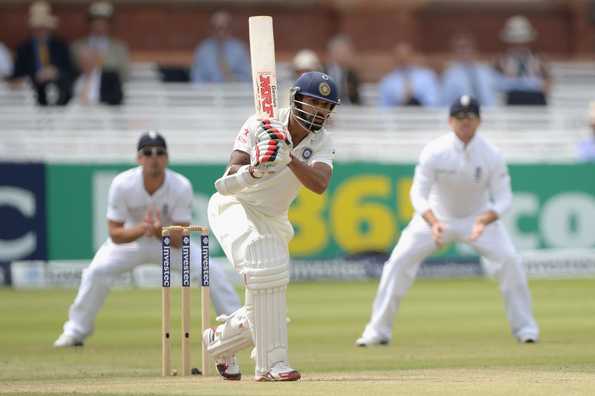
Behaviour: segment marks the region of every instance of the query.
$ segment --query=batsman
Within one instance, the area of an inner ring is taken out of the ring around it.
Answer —
[[[250,117],[244,124],[237,135],[226,173],[214,183],[217,191],[209,201],[208,213],[211,229],[236,271],[242,275],[245,288],[245,305],[231,315],[218,317],[224,323],[203,333],[203,341],[211,358],[215,359],[218,371],[226,379],[240,379],[241,373],[235,356],[238,351],[253,346],[252,357],[256,362],[255,381],[294,381],[300,379],[300,373],[289,365],[288,352],[286,289],[289,282],[289,257],[288,244],[293,236],[293,230],[288,218],[288,209],[302,185],[320,195],[326,190],[332,174],[334,150],[332,140],[324,126],[339,101],[336,83],[324,73],[310,71],[300,76],[290,90],[290,107],[279,109],[277,119],[260,118],[257,114]]]

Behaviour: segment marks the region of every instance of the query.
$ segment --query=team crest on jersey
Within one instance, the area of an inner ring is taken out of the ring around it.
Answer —
[[[244,128],[238,136],[237,139],[239,142],[244,143],[244,144],[248,142],[248,138],[249,130],[248,128]]]
[[[306,147],[302,150],[302,157],[304,160],[308,160],[312,155],[313,154],[313,150],[311,148],[307,147]]]
[[[326,97],[326,96],[330,95],[331,91],[331,88],[329,84],[325,82],[321,82],[319,85],[319,90],[320,94]]]

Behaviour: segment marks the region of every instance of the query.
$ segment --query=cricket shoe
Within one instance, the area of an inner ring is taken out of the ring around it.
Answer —
[[[237,362],[235,355],[230,356],[232,357],[222,357],[215,360],[216,367],[218,372],[225,380],[230,380],[235,381],[241,379],[241,373],[239,364]],[[216,328],[209,328],[204,331],[203,336],[203,342],[204,348],[208,348],[209,345],[215,342],[216,332]]]
[[[53,346],[56,348],[81,347],[84,345],[84,344],[83,340],[74,336],[64,333],[62,333],[59,337],[54,343]]]
[[[359,347],[365,347],[377,345],[385,346],[388,345],[390,340],[385,338],[379,337],[370,337],[362,336],[355,341],[355,345]]]
[[[296,370],[289,367],[287,363],[283,362],[277,362],[267,373],[260,375],[255,375],[255,380],[258,382],[271,382],[292,381],[296,381],[301,378],[301,374]]]
[[[241,376],[240,367],[236,359],[235,355],[230,358],[220,359],[216,360],[216,366],[217,370],[222,377],[226,380],[230,380],[234,381],[241,380]]]
[[[518,339],[519,342],[529,344],[533,344],[538,342],[538,338],[537,336],[529,335],[523,335],[525,336],[520,336]]]

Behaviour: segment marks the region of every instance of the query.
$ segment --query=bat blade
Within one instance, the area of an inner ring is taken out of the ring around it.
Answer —
[[[277,118],[278,112],[278,89],[275,65],[275,56],[273,26],[273,21],[271,16],[253,16],[249,18],[249,32],[250,50],[252,74],[255,109],[260,118]]]

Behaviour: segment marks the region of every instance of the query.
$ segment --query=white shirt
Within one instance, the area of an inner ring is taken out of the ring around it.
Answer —
[[[302,184],[290,169],[286,169],[273,175],[266,176],[260,181],[235,195],[239,201],[252,207],[263,214],[274,216],[279,215],[286,215],[290,205],[297,195]],[[309,164],[320,162],[327,164],[331,167],[334,156],[334,147],[331,135],[323,128],[316,133],[309,133],[297,146],[292,149],[292,153],[297,159]],[[236,138],[234,145],[234,150],[239,150],[250,154],[256,143],[259,122],[255,114],[245,122]],[[279,109],[279,120],[287,126],[289,119],[290,108]]]
[[[165,180],[158,190],[151,195],[145,189],[142,172],[142,167],[136,167],[119,174],[115,177],[110,187],[108,199],[107,219],[117,222],[125,223],[125,226],[133,226],[143,222],[148,209],[159,210],[162,225],[167,225],[191,222],[193,193],[191,184],[187,178],[166,168]]]
[[[104,53],[107,51],[110,45],[110,38],[106,36],[102,35],[91,35],[88,37],[87,44],[88,46]]]
[[[4,44],[0,43],[0,80],[11,75],[13,70],[13,63],[11,55],[9,50]]]
[[[89,84],[87,100],[89,104],[99,104],[100,88],[100,70],[96,68],[90,75],[82,74],[77,80],[75,84],[74,91],[75,97],[79,99],[79,101],[84,94],[85,86],[87,82]]]
[[[414,180],[411,190],[411,201],[417,213],[422,214],[430,208],[439,219],[462,218],[475,215],[491,209],[500,215],[510,207],[512,199],[510,184],[510,179],[504,158],[496,148],[476,133],[472,139],[466,146],[453,132],[433,140],[425,146],[420,155],[419,161],[416,167]]]

